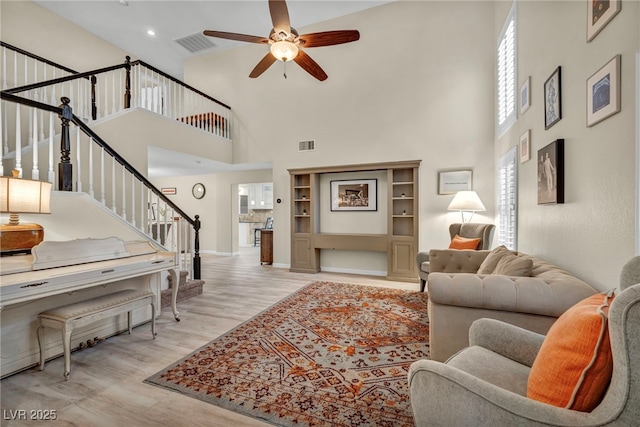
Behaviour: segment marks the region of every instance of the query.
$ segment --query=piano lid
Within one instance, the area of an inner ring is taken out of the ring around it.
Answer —
[[[158,252],[148,242],[142,241],[126,243],[122,240],[115,237],[101,239],[78,239],[67,241],[44,241],[32,249],[32,255],[17,255],[0,258],[0,265],[1,275],[12,274],[89,263],[149,254]]]

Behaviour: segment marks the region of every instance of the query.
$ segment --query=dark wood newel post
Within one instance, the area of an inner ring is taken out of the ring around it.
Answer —
[[[91,76],[91,112],[92,120],[97,120],[97,114],[96,95],[96,86],[97,80],[96,76]]]
[[[199,232],[201,225],[201,223],[199,219],[199,215],[195,215],[195,220],[194,229],[195,231],[194,250],[193,268],[194,272],[194,280],[201,280],[201,261],[199,253]]]
[[[58,191],[72,191],[72,165],[70,161],[70,148],[69,123],[73,115],[72,108],[69,104],[71,100],[67,97],[61,97],[62,105],[58,106],[62,110],[59,116],[62,122],[61,129],[61,159],[58,168]]]
[[[130,56],[126,56],[125,65],[126,74],[125,81],[124,105],[125,110],[126,109],[130,108],[131,98],[131,71]]]

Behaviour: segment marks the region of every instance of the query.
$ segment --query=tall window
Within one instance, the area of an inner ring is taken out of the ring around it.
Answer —
[[[517,97],[516,90],[516,3],[514,2],[510,10],[498,39],[497,48],[497,99],[498,115],[497,119],[498,123],[498,136],[500,136],[515,122],[517,113],[516,104]]]
[[[517,227],[518,185],[517,176],[518,172],[517,165],[517,147],[514,147],[498,159],[498,166],[498,225],[498,244],[503,245],[512,250],[517,250]]]

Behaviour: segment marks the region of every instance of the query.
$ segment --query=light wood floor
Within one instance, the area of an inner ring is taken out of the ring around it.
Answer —
[[[126,334],[109,338],[95,347],[72,353],[72,373],[68,382],[63,379],[63,357],[47,362],[44,372],[33,368],[0,381],[1,392],[2,426],[26,426],[30,425],[99,427],[128,426],[264,426],[268,424],[171,391],[143,383],[144,379],[257,314],[293,292],[314,281],[320,280],[415,290],[419,289],[418,283],[387,282],[384,278],[328,273],[311,274],[292,273],[287,270],[260,265],[258,248],[244,248],[241,256],[231,257],[203,256],[202,274],[205,284],[203,294],[179,304],[181,322],[174,321],[170,308],[164,309],[157,323],[157,340],[151,340],[148,324],[136,328],[131,336]],[[28,418],[31,410],[55,410],[57,421],[11,421],[11,411],[25,410]]]

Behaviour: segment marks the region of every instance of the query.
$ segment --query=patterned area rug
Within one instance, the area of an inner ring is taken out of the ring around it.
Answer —
[[[145,381],[273,424],[287,426],[414,426],[408,393],[407,370],[412,361],[428,357],[427,293],[326,282],[315,282],[298,291],[241,325],[152,376]]]

